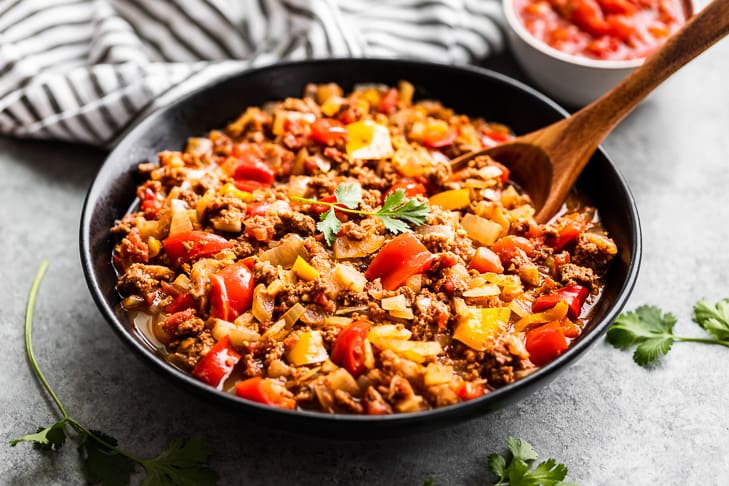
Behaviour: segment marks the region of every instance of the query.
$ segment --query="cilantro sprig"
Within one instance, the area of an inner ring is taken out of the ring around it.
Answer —
[[[729,347],[729,299],[724,299],[714,304],[702,299],[695,304],[693,310],[693,321],[703,328],[711,337],[706,338],[677,336],[672,332],[677,321],[676,317],[669,312],[663,313],[658,307],[650,305],[643,305],[632,311],[622,313],[609,328],[606,337],[609,343],[620,349],[629,349],[635,346],[633,361],[642,366],[648,366],[653,364],[661,357],[667,354],[675,342],[690,342],[719,345]]]
[[[334,191],[335,202],[320,201],[299,197],[291,197],[295,200],[312,204],[328,206],[328,210],[320,215],[320,220],[317,224],[317,229],[323,233],[328,244],[332,245],[341,228],[341,222],[335,213],[340,212],[363,215],[376,216],[384,223],[386,229],[394,234],[410,231],[410,225],[418,226],[425,223],[429,212],[427,204],[412,198],[407,199],[404,190],[399,189],[387,195],[380,209],[376,211],[366,211],[356,209],[362,201],[362,187],[355,183],[340,183]]]
[[[62,419],[47,427],[39,427],[36,432],[10,441],[11,447],[26,441],[32,444],[38,450],[60,450],[64,445],[68,437],[69,427],[75,435],[83,465],[83,470],[87,481],[101,484],[105,486],[120,486],[128,484],[136,465],[141,465],[145,473],[143,486],[160,485],[215,485],[219,476],[207,464],[212,450],[200,439],[194,438],[188,441],[178,439],[171,442],[157,457],[150,459],[141,458],[119,448],[117,440],[105,433],[91,429],[69,414],[67,410],[46,379],[39,366],[32,349],[32,326],[35,303],[39,287],[49,263],[43,260],[36,274],[29,295],[26,309],[25,332],[25,341],[27,357],[34,373],[61,413]]]
[[[558,463],[552,458],[534,465],[539,456],[534,449],[526,440],[509,437],[506,444],[512,458],[495,453],[488,456],[488,466],[498,479],[494,486],[575,486],[577,484],[564,481],[569,470],[564,464]]]

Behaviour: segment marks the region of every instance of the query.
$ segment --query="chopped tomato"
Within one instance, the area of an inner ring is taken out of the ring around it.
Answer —
[[[220,270],[210,278],[211,287],[209,297],[211,305],[209,314],[213,317],[231,321],[251,306],[254,286],[253,274],[244,261],[239,261]]]
[[[274,380],[258,376],[237,382],[235,386],[237,396],[252,401],[272,406],[288,409],[295,409],[297,402],[293,399],[284,395],[285,387]]]
[[[456,392],[461,399],[465,401],[474,399],[479,397],[485,394],[486,390],[483,384],[470,381],[463,381],[461,385],[458,388]]]
[[[489,148],[500,144],[515,137],[507,132],[504,132],[487,130],[482,132],[481,137],[481,143],[484,148]]]
[[[224,238],[215,234],[196,230],[178,233],[165,239],[163,242],[164,249],[171,259],[174,265],[178,265],[199,258],[211,256],[225,249],[229,248],[233,245]]]
[[[491,250],[497,254],[504,265],[510,265],[516,259],[522,258],[523,259],[533,254],[535,250],[533,243],[529,240],[523,237],[511,235],[507,235],[499,239],[491,246]]]
[[[496,273],[503,273],[504,269],[499,256],[493,251],[486,247],[479,247],[476,251],[468,267],[474,269],[481,273],[491,272]]]
[[[405,179],[396,183],[389,189],[385,193],[383,197],[383,201],[390,194],[400,189],[404,191],[406,197],[411,198],[417,195],[422,195],[427,196],[427,190],[424,184],[420,182],[410,179]]]
[[[397,88],[390,88],[380,100],[378,106],[378,111],[387,115],[394,113],[397,109],[397,104],[399,100],[399,94]]]
[[[345,139],[347,133],[342,122],[336,119],[324,118],[318,118],[311,126],[310,138],[315,141],[324,145],[333,145],[337,142]]]
[[[268,202],[254,202],[248,204],[246,208],[246,214],[248,217],[255,216],[265,216],[267,209],[272,205]]]
[[[147,181],[137,189],[137,195],[140,200],[140,207],[146,218],[155,219],[159,216],[159,212],[162,208],[164,199],[162,195],[158,193],[153,184],[152,181]]]
[[[365,369],[366,352],[365,351],[365,343],[370,327],[370,323],[363,320],[358,320],[353,322],[347,327],[340,331],[332,348],[331,356],[331,360],[335,363],[343,367],[355,377],[363,373]]]
[[[557,251],[562,249],[577,240],[580,234],[585,231],[588,225],[586,221],[575,216],[576,217],[566,217],[566,220],[561,228],[560,228],[556,237],[551,237],[547,239],[547,244]]]
[[[228,336],[225,336],[214,344],[210,349],[197,364],[192,371],[193,376],[214,387],[218,387],[231,372],[241,357],[233,348]]]
[[[568,313],[570,317],[575,318],[579,317],[583,305],[589,293],[588,288],[576,284],[561,288],[554,293],[540,296],[533,302],[532,309],[533,312],[539,312],[553,307],[561,301],[565,301],[568,306]]]
[[[525,346],[530,355],[530,359],[536,366],[543,366],[554,360],[566,350],[569,346],[566,338],[562,330],[558,324],[549,323],[534,329],[528,332],[525,337]]]
[[[174,335],[177,329],[181,323],[195,316],[195,310],[191,308],[187,308],[187,309],[175,312],[165,318],[159,326],[169,335]]]
[[[403,233],[390,241],[383,247],[371,262],[365,273],[365,277],[369,280],[381,278],[383,289],[388,290],[395,290],[404,283],[410,276],[426,271],[433,262],[434,256],[412,233]]]

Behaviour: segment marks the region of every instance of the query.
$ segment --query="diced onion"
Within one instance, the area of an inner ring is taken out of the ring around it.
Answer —
[[[290,233],[283,238],[278,245],[261,253],[260,258],[265,261],[267,261],[274,265],[279,265],[287,269],[292,267],[295,262],[297,257],[300,256],[308,260],[308,255],[304,247],[304,241],[302,237],[294,233]]]
[[[285,321],[287,330],[289,329],[298,321],[301,316],[305,311],[304,306],[297,302],[287,312],[282,315],[281,320]]]
[[[234,347],[240,347],[244,346],[248,343],[255,342],[261,337],[258,333],[248,328],[237,326],[230,322],[220,319],[214,319],[214,323],[212,329],[212,335],[218,341],[226,336],[228,336],[231,342]]]
[[[333,281],[342,289],[357,292],[361,292],[364,290],[367,280],[364,275],[349,264],[336,264],[332,273]]]
[[[326,376],[326,381],[329,387],[333,390],[342,390],[356,396],[360,393],[360,389],[354,377],[344,368],[339,368]]]
[[[385,310],[391,311],[392,310],[400,311],[404,311],[409,308],[408,303],[404,295],[400,294],[391,297],[383,298],[381,302],[381,307]]]
[[[424,377],[424,383],[426,387],[450,383],[453,379],[453,368],[452,366],[435,363],[429,363],[426,369]]]
[[[193,230],[193,225],[189,214],[187,205],[184,201],[177,199],[173,199],[170,201],[171,213],[171,218],[169,236]]]
[[[484,245],[489,246],[493,244],[498,239],[502,232],[502,226],[492,221],[470,213],[466,213],[461,220],[461,224],[471,239],[475,240]]]
[[[256,286],[254,290],[251,310],[254,317],[261,323],[269,322],[272,318],[275,304],[274,298],[269,295],[267,291],[266,285],[261,283]]]
[[[486,297],[495,296],[500,295],[501,289],[495,284],[486,284],[482,286],[469,289],[462,293],[463,297],[471,298]]]
[[[333,251],[335,259],[344,259],[363,258],[375,252],[384,244],[385,238],[383,235],[371,235],[366,238],[359,240],[352,239],[345,236],[337,237],[333,245]]]

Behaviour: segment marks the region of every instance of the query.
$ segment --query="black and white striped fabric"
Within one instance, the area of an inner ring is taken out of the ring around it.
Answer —
[[[466,63],[482,59],[502,49],[504,39],[498,26],[501,16],[499,0],[55,0],[0,0],[0,133],[18,137],[65,140],[109,147],[138,118],[219,76],[281,60],[333,57],[383,57],[416,58],[449,63]]]

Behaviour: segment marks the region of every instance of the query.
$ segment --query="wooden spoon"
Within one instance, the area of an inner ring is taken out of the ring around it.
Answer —
[[[715,0],[694,16],[678,31],[673,35],[640,66],[610,91],[597,100],[570,116],[546,127],[491,148],[466,154],[452,160],[451,165],[454,170],[460,169],[476,156],[488,155],[510,168],[513,179],[520,184],[531,198],[537,210],[535,218],[539,223],[547,222],[558,210],[581,172],[598,146],[618,123],[650,92],[681,67],[719,40],[729,32],[729,0]]]

